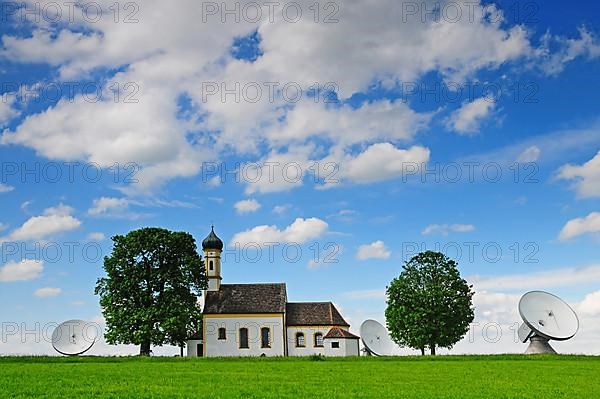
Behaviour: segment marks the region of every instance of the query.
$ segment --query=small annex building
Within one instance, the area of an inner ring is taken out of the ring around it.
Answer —
[[[212,230],[202,243],[208,286],[204,295],[203,316],[201,332],[191,337],[187,343],[187,355],[191,357],[203,356],[210,357],[245,356],[307,356],[317,354],[328,356],[359,356],[359,337],[349,331],[350,326],[331,302],[288,302],[285,283],[253,284],[221,284],[221,253],[223,249],[223,243]]]

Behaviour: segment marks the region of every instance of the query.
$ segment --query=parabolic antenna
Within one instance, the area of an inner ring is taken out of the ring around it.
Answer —
[[[360,333],[362,341],[368,353],[377,356],[390,356],[394,354],[397,346],[391,339],[385,327],[376,321],[370,319],[363,322],[360,328]]]
[[[554,340],[563,341],[572,338],[577,332],[579,328],[579,321],[577,316],[573,309],[565,302],[555,295],[541,291],[532,291],[523,295],[519,303],[519,313],[525,324],[520,327],[518,333],[519,339],[523,342],[531,341],[526,353],[528,354],[541,353],[556,353],[553,348],[549,345],[548,340]]]
[[[73,356],[82,354],[89,350],[94,344],[97,337],[97,327],[95,324],[86,322],[81,320],[70,320],[62,323],[53,331],[52,338],[52,344],[55,350],[61,354]]]

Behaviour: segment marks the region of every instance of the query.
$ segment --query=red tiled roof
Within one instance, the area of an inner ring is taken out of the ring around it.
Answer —
[[[355,339],[359,339],[359,337],[355,335],[348,331],[342,329],[338,327],[333,327],[335,328],[331,328],[324,338],[342,338]]]
[[[349,327],[349,325],[343,318],[339,312],[331,302],[304,302],[302,303],[287,303],[286,308],[286,324],[289,326],[342,326]]]

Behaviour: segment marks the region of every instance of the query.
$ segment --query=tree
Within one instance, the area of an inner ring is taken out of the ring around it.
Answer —
[[[433,356],[436,352],[436,347],[450,348],[466,334],[474,317],[472,302],[473,291],[471,286],[461,277],[455,261],[438,252],[426,251],[415,256],[406,263],[399,277],[394,279],[387,288],[387,307],[385,312],[388,329],[392,338],[397,344],[420,350],[423,355],[427,346]]]
[[[194,332],[202,316],[198,298],[207,285],[203,262],[197,251],[195,240],[190,234],[183,232],[173,232],[159,228],[144,228],[130,232],[125,236],[117,235],[112,238],[114,245],[111,255],[104,258],[104,266],[106,277],[98,279],[94,293],[100,296],[100,303],[107,327],[106,341],[111,344],[119,343],[140,345],[140,355],[150,355],[152,345],[162,345],[166,344],[183,346],[188,337]]]

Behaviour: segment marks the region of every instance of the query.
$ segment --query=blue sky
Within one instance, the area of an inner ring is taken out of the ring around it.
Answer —
[[[53,23],[47,1],[25,16],[13,8],[3,8],[0,55],[0,162],[0,241],[3,247],[0,262],[0,322],[31,326],[73,318],[103,322],[93,287],[103,272],[101,256],[111,252],[111,236],[149,225],[191,232],[200,242],[214,222],[217,234],[226,242],[223,282],[287,282],[289,300],[334,300],[355,330],[366,317],[383,321],[384,289],[415,249],[442,249],[458,261],[462,273],[475,287],[476,323],[497,323],[506,335],[501,343],[491,343],[479,332],[456,346],[457,352],[519,352],[524,348],[510,340],[510,326],[519,320],[515,303],[526,290],[545,289],[563,296],[578,310],[582,324],[580,335],[562,347],[571,352],[599,353],[600,267],[597,250],[600,236],[600,123],[598,107],[600,52],[597,4],[567,5],[563,2],[484,2],[469,20],[468,6],[439,1],[442,18],[422,20],[418,3],[391,1],[374,5],[362,0],[352,5],[321,3],[319,16],[302,1],[303,16],[293,23],[278,10],[271,21],[266,10],[258,23],[242,12],[238,21],[219,10],[209,12],[193,2],[145,2],[114,15],[109,1],[97,21],[77,7],[72,21],[64,15]],[[11,337],[0,341],[0,353],[50,353],[49,344]],[[129,353],[127,348],[101,347],[97,353]],[[261,165],[262,179],[254,180],[253,165]],[[258,254],[248,247],[260,246],[260,260],[251,261]],[[452,19],[457,6],[463,18]]]

